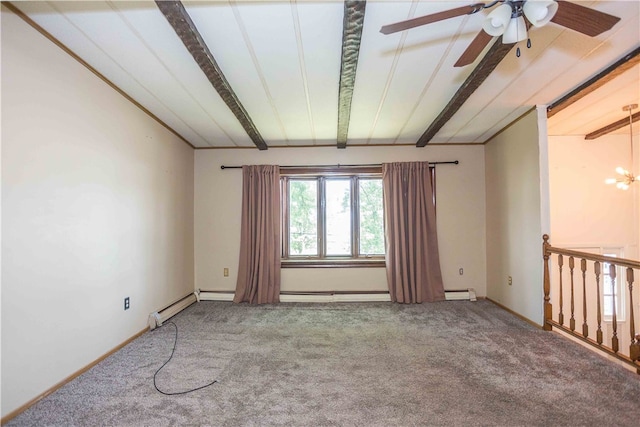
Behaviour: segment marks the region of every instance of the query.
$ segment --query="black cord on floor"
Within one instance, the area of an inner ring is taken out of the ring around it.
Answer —
[[[170,356],[168,360],[155,372],[153,380],[155,389],[159,392],[165,395],[171,396],[176,395],[181,395],[193,392],[210,386],[218,382],[215,380],[205,385],[192,389],[186,391],[178,392],[166,392],[159,389],[156,383],[156,377],[161,370],[170,362],[173,357],[177,345],[178,333],[178,329],[174,322],[168,322],[165,324],[172,324],[175,329],[175,336],[173,348]]]

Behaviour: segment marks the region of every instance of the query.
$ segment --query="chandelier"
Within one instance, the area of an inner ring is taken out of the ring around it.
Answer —
[[[640,175],[635,176],[633,173],[619,166],[615,170],[622,177],[616,178],[610,178],[605,180],[605,184],[616,184],[616,187],[623,190],[629,189],[631,184],[635,182],[640,182]],[[623,111],[629,111],[630,142],[631,168],[633,168],[633,163],[634,159],[633,152],[633,131],[632,127],[633,123],[632,116],[632,110],[639,106],[636,104],[631,104],[623,107]]]

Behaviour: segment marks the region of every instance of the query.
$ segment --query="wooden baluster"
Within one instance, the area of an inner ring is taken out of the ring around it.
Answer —
[[[633,295],[634,272],[631,267],[627,267],[627,279],[629,290],[630,324],[630,335],[631,339],[630,352],[630,358],[634,361],[640,360],[640,342],[638,342],[638,338],[635,334]]]
[[[587,306],[586,283],[586,276],[587,264],[586,259],[581,259],[581,266],[583,286],[583,322],[582,329],[583,337],[588,338],[587,312]]]
[[[617,299],[616,290],[616,266],[610,262],[609,267],[611,280],[613,292],[612,317],[612,325],[613,329],[612,342],[612,350],[617,353],[619,350],[619,341],[617,335],[617,326],[616,303]]]
[[[575,330],[574,306],[574,277],[573,273],[574,269],[574,260],[573,256],[569,256],[570,279],[571,290],[570,297],[570,307],[571,311],[570,324],[570,330],[573,331]]]
[[[601,297],[599,284],[601,271],[601,266],[599,261],[595,261],[594,265],[594,269],[596,278],[596,284],[597,306],[597,329],[596,336],[598,345],[601,345],[603,341],[603,333],[601,327],[602,318],[601,317]]]
[[[543,237],[543,258],[544,262],[543,273],[543,280],[544,302],[544,310],[543,329],[547,331],[552,330],[552,326],[547,321],[552,319],[552,306],[550,302],[550,285],[549,262],[550,251],[547,249],[550,245],[548,241],[549,237],[546,233]]]
[[[563,309],[563,293],[562,278],[563,260],[563,256],[560,254],[558,254],[559,279],[559,318],[558,318],[560,325],[563,325],[564,320]]]

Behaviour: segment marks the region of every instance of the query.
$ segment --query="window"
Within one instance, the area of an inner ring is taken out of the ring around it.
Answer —
[[[602,288],[603,308],[603,313],[605,321],[612,321],[614,305],[615,304],[616,321],[624,321],[625,317],[624,290],[624,277],[620,268],[616,268],[616,282],[614,287],[612,278],[610,275],[610,263],[603,263],[602,268],[603,290]],[[603,256],[616,257],[620,256],[620,250],[613,249],[609,249],[603,252]]]
[[[379,168],[360,168],[356,170],[314,170],[310,168],[282,172],[281,184],[283,205],[282,226],[282,266],[345,266],[358,265],[383,266],[385,246],[381,172]]]

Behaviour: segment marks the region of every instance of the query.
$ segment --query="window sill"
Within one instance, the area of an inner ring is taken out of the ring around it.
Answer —
[[[337,259],[325,259],[321,260],[317,259],[306,259],[292,260],[281,260],[281,268],[384,268],[386,265],[384,259],[347,259],[343,260]]]

